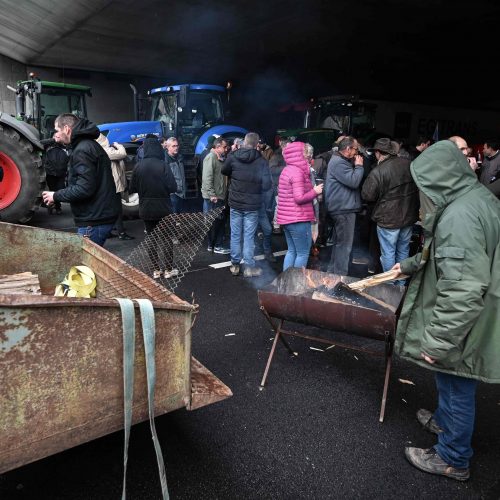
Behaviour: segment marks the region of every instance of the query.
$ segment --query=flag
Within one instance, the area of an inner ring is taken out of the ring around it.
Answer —
[[[438,142],[439,140],[439,131],[438,122],[436,122],[436,124],[435,129],[433,134],[432,139],[434,142]]]

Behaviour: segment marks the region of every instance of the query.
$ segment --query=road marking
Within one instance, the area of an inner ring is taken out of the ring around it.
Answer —
[[[221,263],[211,264],[208,266],[214,269],[218,269],[228,267],[232,265],[231,261],[227,261]],[[281,256],[286,254],[287,250],[281,250],[283,251],[278,251],[273,253],[274,256]],[[262,254],[254,257],[255,260],[264,260],[265,256]]]

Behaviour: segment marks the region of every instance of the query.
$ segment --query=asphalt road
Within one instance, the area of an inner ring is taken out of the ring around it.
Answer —
[[[155,419],[164,456],[170,497],[174,499],[280,499],[395,498],[500,499],[500,395],[497,385],[479,384],[477,396],[477,415],[471,481],[463,483],[422,473],[406,463],[403,451],[405,445],[428,447],[434,443],[433,436],[420,429],[414,415],[420,407],[434,409],[436,394],[432,372],[394,358],[385,421],[379,424],[378,416],[384,373],[384,359],[338,347],[326,350],[324,345],[301,339],[289,340],[298,356],[293,357],[279,344],[265,389],[259,387],[272,342],[273,332],[258,308],[257,289],[267,284],[281,271],[282,257],[272,266],[265,264],[265,275],[259,278],[232,277],[227,267],[214,270],[209,264],[226,261],[228,257],[209,254],[202,250],[194,260],[191,272],[185,276],[176,294],[190,301],[192,295],[201,308],[192,333],[194,355],[232,389],[234,397],[195,411],[179,410]],[[112,499],[121,496],[123,434],[118,432],[28,465],[0,476],[0,499]],[[128,471],[128,499],[160,499],[158,474],[148,422],[132,427]],[[131,242],[109,239],[105,248],[125,258],[144,235],[141,221],[126,221],[127,231],[137,238]],[[31,223],[36,226],[75,231],[65,206],[65,215],[49,216],[41,210]],[[353,336],[328,333],[339,341],[352,342]],[[276,249],[284,248],[283,236],[273,236]],[[359,343],[379,349],[378,342],[357,339]],[[366,269],[354,267],[351,274],[362,276]]]

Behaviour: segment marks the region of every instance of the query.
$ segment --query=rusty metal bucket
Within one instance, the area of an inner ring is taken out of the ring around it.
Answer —
[[[123,348],[120,306],[112,297],[149,298],[155,307],[156,336],[156,381],[155,416],[181,408],[193,409],[231,397],[231,390],[198,361],[191,357],[191,328],[198,307],[184,301],[148,277],[97,245],[74,234],[0,223],[0,275],[31,271],[39,276],[42,295],[0,295],[0,371],[2,378],[0,389],[0,473],[4,472],[123,428]],[[72,265],[87,265],[95,272],[97,280],[97,295],[95,299],[53,297],[54,289]],[[137,313],[133,423],[148,419],[148,406],[144,352],[139,314]]]
[[[295,336],[323,343],[361,351],[385,358],[386,370],[379,420],[383,422],[391,367],[394,338],[397,324],[398,310],[404,295],[405,287],[384,284],[365,289],[367,294],[387,305],[387,308],[371,309],[347,303],[325,301],[313,298],[314,291],[323,285],[332,288],[339,282],[352,283],[356,278],[331,274],[307,269],[290,268],[278,276],[268,287],[258,291],[258,297],[260,308],[272,326],[276,334],[260,386],[265,384],[278,340],[282,342],[293,355],[293,351],[282,336]],[[348,344],[343,344],[333,339],[334,332],[343,332],[384,342],[384,350],[374,350]],[[325,329],[325,336],[319,337],[304,334],[298,331],[287,330],[283,328],[285,321],[309,325]]]

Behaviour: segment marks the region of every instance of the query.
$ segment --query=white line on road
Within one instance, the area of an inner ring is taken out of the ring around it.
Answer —
[[[231,261],[227,261],[225,262],[208,265],[212,268],[214,269],[218,269],[228,267],[232,265]],[[281,250],[283,251],[278,251],[273,253],[274,256],[281,256],[286,254],[287,250]],[[255,260],[263,260],[266,258],[265,257],[262,253],[261,255],[255,256]]]

